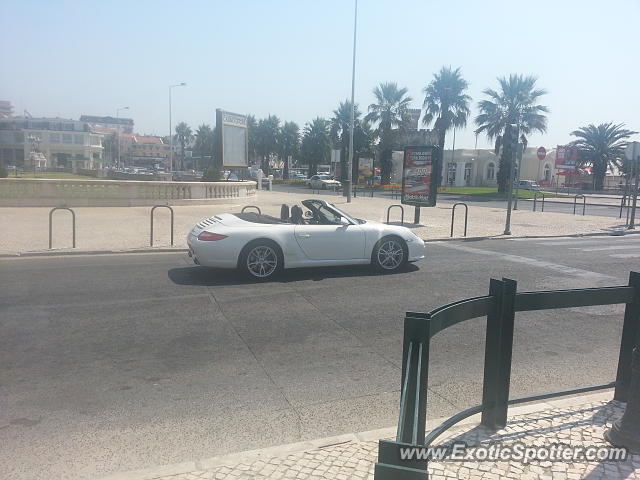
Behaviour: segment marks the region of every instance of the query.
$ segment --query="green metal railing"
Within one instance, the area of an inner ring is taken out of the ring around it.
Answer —
[[[427,478],[427,460],[400,460],[400,447],[428,446],[448,429],[469,416],[481,413],[481,424],[495,431],[506,426],[509,405],[610,388],[615,388],[614,398],[625,402],[630,382],[632,352],[636,338],[640,332],[640,273],[630,272],[629,284],[625,286],[517,293],[517,282],[509,279],[491,279],[488,295],[455,302],[438,308],[428,313],[406,312],[404,330],[401,395],[398,427],[395,441],[380,440],[379,444],[378,461],[375,467],[375,480],[422,480]],[[591,306],[626,304],[616,380],[606,384],[509,399],[515,312]],[[439,332],[464,321],[483,316],[487,316],[482,403],[457,414],[426,434],[427,393],[430,341]]]

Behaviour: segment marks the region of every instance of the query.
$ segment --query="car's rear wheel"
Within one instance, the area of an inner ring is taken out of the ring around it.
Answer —
[[[394,272],[400,269],[407,263],[408,257],[408,249],[404,240],[396,236],[387,236],[378,241],[373,250],[372,255],[372,264],[377,271],[384,272]]]
[[[239,269],[246,276],[251,279],[262,281],[270,279],[274,277],[281,271],[284,262],[282,253],[278,245],[271,241],[267,240],[257,240],[247,245],[243,250],[240,256],[238,264]]]

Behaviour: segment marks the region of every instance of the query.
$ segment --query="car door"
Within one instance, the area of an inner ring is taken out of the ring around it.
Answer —
[[[295,237],[298,244],[307,258],[314,260],[343,260],[360,259],[364,258],[365,242],[365,235],[360,225],[295,225]]]

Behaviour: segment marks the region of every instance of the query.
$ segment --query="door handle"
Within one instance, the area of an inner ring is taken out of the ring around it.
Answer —
[[[309,234],[298,234],[298,237],[301,238],[309,238],[312,236]]]

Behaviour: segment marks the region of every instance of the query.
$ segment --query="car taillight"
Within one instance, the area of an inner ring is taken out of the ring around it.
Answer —
[[[204,231],[197,236],[198,240],[203,241],[216,241],[221,240],[225,238],[227,238],[227,236],[215,233]]]

